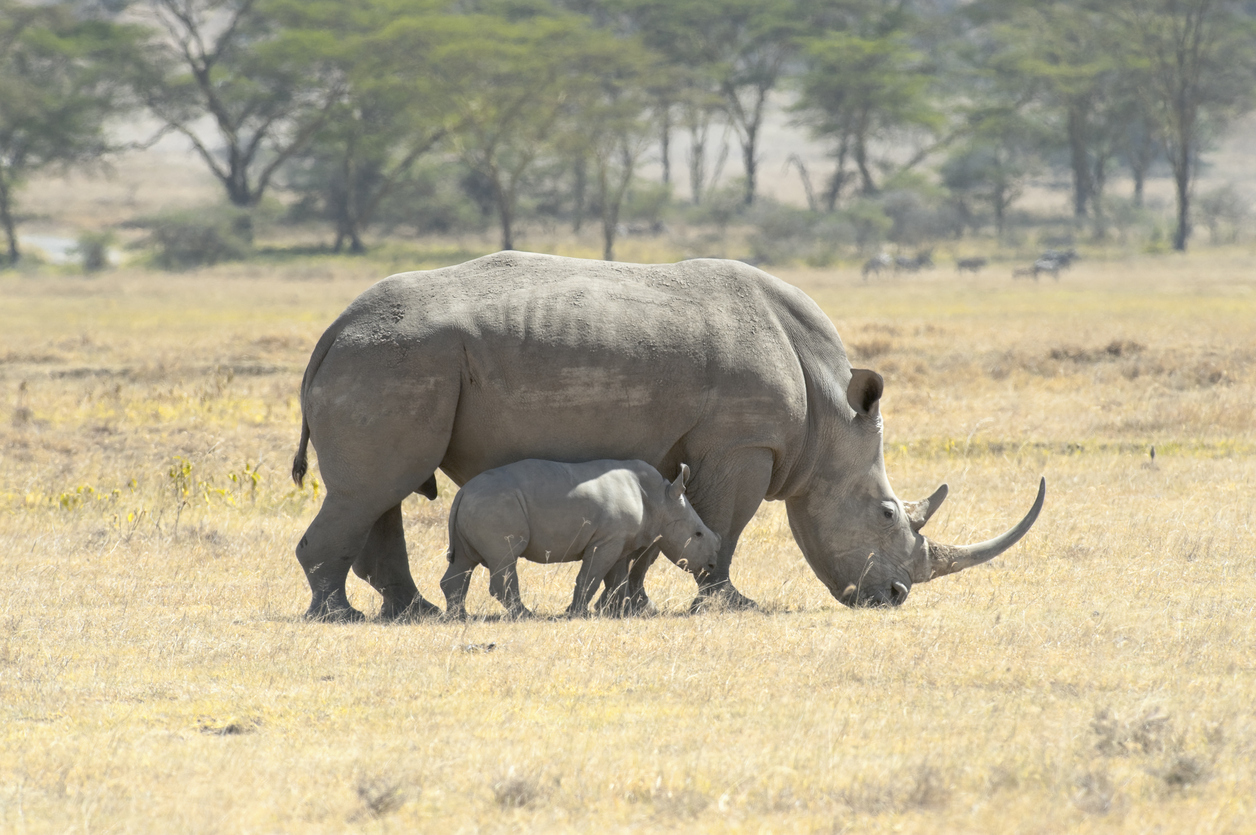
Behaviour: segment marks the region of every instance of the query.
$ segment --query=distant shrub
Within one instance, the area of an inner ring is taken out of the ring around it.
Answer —
[[[760,197],[748,218],[754,227],[749,239],[753,258],[757,263],[778,265],[799,262],[818,267],[828,266],[837,258],[841,245],[855,242],[855,230],[843,213],[822,213],[778,204]]]
[[[83,270],[88,273],[101,271],[110,267],[109,250],[114,242],[113,232],[105,231],[103,232],[86,232],[80,235],[77,240],[76,250]]]
[[[1197,200],[1196,204],[1200,218],[1207,227],[1212,244],[1236,243],[1248,221],[1251,209],[1251,202],[1246,198],[1230,183],[1200,195]]]
[[[160,268],[170,270],[184,270],[242,258],[251,251],[252,219],[248,211],[227,207],[211,207],[168,213],[145,219],[139,223],[150,230],[149,245],[153,248],[153,263]]]

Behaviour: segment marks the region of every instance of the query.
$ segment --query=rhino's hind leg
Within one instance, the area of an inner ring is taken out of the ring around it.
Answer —
[[[399,503],[383,514],[372,526],[364,548],[353,565],[354,573],[378,591],[383,599],[380,615],[381,619],[394,620],[420,617],[440,614],[440,609],[420,595],[410,573],[401,509]]]
[[[516,560],[510,560],[501,564],[497,569],[493,570],[490,576],[489,589],[491,595],[506,607],[510,618],[531,618],[534,614],[524,606],[520,594]]]
[[[457,551],[450,555],[449,567],[439,583],[446,600],[446,616],[450,618],[466,619],[465,601],[469,588],[473,571],[478,563],[474,558],[464,552]]]
[[[329,494],[322,507],[297,546],[296,554],[311,587],[312,599],[305,615],[306,619],[330,622],[345,622],[365,619],[363,614],[351,606],[346,595],[345,584],[350,567],[361,553],[374,521],[370,516],[363,518],[359,508],[350,500],[342,500]]]

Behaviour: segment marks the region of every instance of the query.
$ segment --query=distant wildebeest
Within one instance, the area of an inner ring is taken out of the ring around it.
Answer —
[[[904,256],[899,256],[895,258],[895,271],[899,271],[916,272],[923,268],[932,268],[934,265],[931,256],[932,250],[922,250],[917,252],[915,256],[910,257]]]
[[[1049,273],[1057,282],[1059,278],[1059,272],[1062,266],[1061,262],[1052,259],[1040,258],[1033,263],[1034,278],[1038,278],[1041,273]]]
[[[891,266],[894,262],[887,253],[880,253],[864,263],[861,270],[861,275],[865,281],[872,274],[879,275],[882,270]]]
[[[1031,266],[1015,268],[1012,274],[1013,279],[1024,277],[1030,277],[1037,281],[1041,274],[1045,273],[1049,274],[1058,281],[1061,267],[1060,263],[1051,259],[1039,258]]]
[[[714,569],[720,545],[719,537],[704,524],[684,495],[690,469],[683,463],[675,480],[670,483],[644,461],[596,461],[572,464],[535,460],[525,460],[481,473],[467,482],[454,499],[449,516],[449,567],[440,584],[446,599],[448,616],[465,617],[464,603],[473,568],[482,564],[490,570],[490,593],[515,617],[531,615],[521,600],[516,563],[520,557],[538,563],[581,561],[568,616],[586,616],[590,599],[613,568],[634,559],[651,559],[650,549],[657,548],[673,562],[696,575]],[[624,576],[631,566],[624,564],[619,573]]]
[[[765,499],[784,500],[793,536],[809,565],[837,600],[849,606],[899,605],[917,584],[987,561],[1015,544],[1033,525],[1044,503],[1045,481],[1027,515],[1008,531],[986,542],[957,548],[929,540],[919,532],[947,494],[945,485],[921,502],[901,502],[890,485],[882,455],[881,375],[852,367],[833,323],[803,291],[746,264],[722,260],[694,260],[662,265],[622,264],[507,251],[442,269],[393,275],[365,290],[327,329],[314,348],[301,385],[302,427],[292,473],[298,484],[307,471],[307,446],[313,443],[326,490],[324,503],[295,550],[312,592],[307,617],[342,621],[362,618],[347,600],[345,584],[351,569],[383,596],[382,618],[438,611],[417,592],[407,561],[401,504],[412,492],[435,498],[437,467],[459,485],[486,470],[529,458],[568,462],[641,459],[672,479],[686,461],[694,474],[687,493],[696,512],[722,540],[716,567],[700,576],[697,606],[716,595],[732,606],[751,606],[729,580],[729,566],[742,531]]]
[[[1080,256],[1074,248],[1070,248],[1066,250],[1059,250],[1049,249],[1045,251],[1040,255],[1038,260],[1043,261],[1052,261],[1056,263],[1060,269],[1069,267],[1073,261],[1077,260]]]
[[[956,266],[957,272],[969,271],[976,274],[987,265],[988,261],[985,257],[974,257],[956,260]]]

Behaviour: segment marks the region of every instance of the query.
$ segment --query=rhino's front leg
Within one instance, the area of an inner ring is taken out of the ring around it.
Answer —
[[[589,602],[599,586],[615,566],[627,557],[626,543],[623,538],[610,540],[593,540],[583,551],[581,567],[576,579],[572,602],[567,611],[568,617],[587,617]]]
[[[605,576],[603,591],[593,606],[599,615],[622,617],[645,614],[650,608],[649,601],[644,592],[641,581],[645,571],[657,556],[657,547],[647,546],[631,552],[611,568]]]
[[[383,514],[372,527],[364,548],[353,566],[354,573],[377,590],[383,598],[380,617],[386,620],[413,618],[440,614],[440,609],[418,593],[409,568],[401,508],[398,504]]]
[[[694,478],[688,492],[695,509],[706,525],[721,536],[721,545],[715,570],[697,575],[698,593],[690,608],[693,613],[717,600],[732,608],[746,609],[757,608],[757,603],[743,595],[732,585],[730,577],[731,560],[740,535],[761,504],[771,484],[773,455],[770,449],[752,448],[703,459],[700,465],[694,467]]]

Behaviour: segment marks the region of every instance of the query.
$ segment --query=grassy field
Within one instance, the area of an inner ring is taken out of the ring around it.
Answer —
[[[795,549],[780,504],[765,505],[740,543],[732,578],[763,610],[686,615],[693,581],[662,560],[647,581],[662,614],[651,619],[505,622],[477,574],[467,623],[320,625],[301,621],[309,593],[292,551],[321,499],[317,475],[298,491],[287,476],[299,429],[299,377],[316,337],[351,298],[388,270],[373,262],[329,259],[171,275],[125,270],[94,278],[0,275],[0,560],[9,590],[0,603],[0,830],[7,832],[427,832],[602,831],[1008,833],[1108,832],[1239,833],[1256,830],[1256,255],[1236,250],[1177,257],[1083,260],[1057,282],[1010,281],[1010,266],[959,279],[950,269],[861,283],[856,268],[778,273],[807,290],[836,322],[856,363],[884,373],[887,468],[902,499],[922,498],[946,480],[952,495],[927,529],[939,541],[973,541],[1004,529],[1028,509],[1039,474],[1048,480],[1047,508],[1026,540],[991,564],[917,588],[898,611],[848,611],[831,599]],[[414,496],[404,506],[412,567],[423,594],[438,602],[450,484],[434,505]],[[520,566],[525,602],[558,615],[570,599],[575,567]],[[350,600],[371,613],[379,598],[351,576]]]

